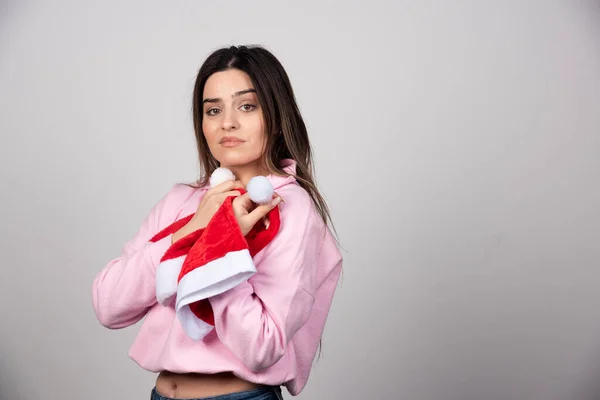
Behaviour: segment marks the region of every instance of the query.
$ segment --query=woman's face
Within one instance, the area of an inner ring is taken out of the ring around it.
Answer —
[[[203,95],[203,112],[202,129],[212,155],[219,161],[221,167],[239,167],[256,163],[263,154],[265,138],[263,115],[253,86],[249,77],[245,72],[235,69],[231,69],[211,75],[206,82]]]

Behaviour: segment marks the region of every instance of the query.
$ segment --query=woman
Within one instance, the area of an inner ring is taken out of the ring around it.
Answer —
[[[330,219],[327,207],[315,185],[312,173],[311,150],[306,128],[297,106],[288,76],[279,62],[271,53],[260,47],[232,47],[219,49],[209,56],[198,73],[193,96],[193,119],[202,174],[197,185],[177,184],[155,205],[135,235],[124,247],[121,255],[108,263],[99,273],[93,282],[93,304],[98,319],[106,328],[117,329],[128,327],[146,317],[128,355],[145,370],[159,373],[150,398],[157,400],[179,399],[249,400],[282,399],[281,385],[294,396],[301,392],[307,382],[341,271],[342,258],[327,223]],[[191,339],[184,330],[172,304],[158,304],[156,297],[156,271],[166,251],[183,238],[206,227],[225,200],[232,196],[235,219],[244,235],[257,223],[269,225],[268,214],[278,206],[280,222],[277,234],[251,261],[257,272],[236,286],[208,299],[214,318],[214,329],[200,340]],[[276,190],[272,203],[256,205],[241,191],[254,176],[265,176]],[[219,167],[229,169],[236,179],[211,186],[210,175]],[[151,239],[175,221],[193,213],[193,218],[174,232],[157,240]]]

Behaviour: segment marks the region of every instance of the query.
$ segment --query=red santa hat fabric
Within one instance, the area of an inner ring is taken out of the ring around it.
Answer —
[[[248,235],[244,237],[236,220],[231,202],[236,198],[232,196],[227,198],[205,228],[200,237],[192,247],[185,259],[178,277],[176,308],[177,315],[188,336],[196,340],[200,339],[213,329],[214,323],[212,316],[212,311],[206,299],[226,291],[249,279],[256,271],[253,259],[254,255],[264,248],[275,236],[279,229],[280,223],[280,215],[277,206],[269,214],[269,225],[266,229],[262,223],[258,223]]]
[[[200,229],[179,240],[171,245],[162,257],[156,271],[156,297],[158,302],[162,305],[166,305],[171,302],[177,290],[177,283],[179,274],[184,261],[186,257],[193,245],[201,235],[204,229]],[[190,215],[177,221],[165,228],[150,239],[150,242],[156,242],[176,232],[190,221],[194,214]]]
[[[280,224],[279,208],[275,207],[268,215],[269,223],[267,228],[261,223],[257,223],[247,235],[243,236],[235,217],[232,204],[235,197],[231,196],[227,198],[205,228],[198,230],[175,242],[162,257],[156,273],[156,288],[157,300],[163,305],[168,305],[176,295],[175,307],[177,316],[186,334],[194,340],[201,339],[214,328],[214,320],[208,298],[224,292],[249,279],[256,271],[252,258],[270,242],[278,232]],[[254,202],[262,203],[272,198],[272,188],[266,179],[260,182],[261,177],[253,180],[247,185]],[[159,240],[181,228],[194,216],[190,215],[174,223],[157,234],[152,240]],[[220,169],[218,174],[230,178],[224,169]],[[245,190],[237,189],[244,195]],[[219,183],[213,181],[210,185]]]

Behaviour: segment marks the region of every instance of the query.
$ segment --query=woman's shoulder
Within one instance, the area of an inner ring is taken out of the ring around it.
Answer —
[[[275,190],[284,199],[278,205],[282,222],[282,229],[290,231],[290,235],[294,235],[313,234],[319,236],[328,231],[328,227],[326,223],[323,219],[319,210],[308,190],[304,188],[297,183],[292,183]]]
[[[161,216],[168,220],[172,218],[172,215],[178,214],[194,197],[198,193],[204,189],[193,183],[173,183],[163,194],[156,204],[155,209]]]
[[[308,191],[297,183],[294,182],[281,187],[276,190],[276,193],[282,197],[283,201],[284,202],[280,203],[282,212],[293,214],[297,216],[301,216],[304,218],[316,215],[317,210]]]
[[[179,202],[184,201],[184,202],[196,193],[204,189],[195,182],[189,183],[184,183],[178,182],[171,185],[164,198],[170,202]]]
[[[289,197],[290,203],[297,203],[298,205],[305,204],[311,201],[310,193],[305,189],[297,182],[287,184],[275,189],[276,192],[283,197],[287,203]]]

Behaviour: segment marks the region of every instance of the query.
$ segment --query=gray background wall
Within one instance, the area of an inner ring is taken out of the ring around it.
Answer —
[[[319,183],[332,208],[344,250],[345,272],[326,330],[324,352],[301,399],[532,400],[600,399],[600,3],[596,1],[483,1],[254,2],[148,2],[4,1],[0,6],[0,169],[2,188],[0,199],[0,398],[5,399],[147,399],[155,376],[139,369],[126,355],[138,327],[109,332],[95,320],[91,304],[91,279],[135,231],[144,215],[174,182],[194,179],[197,171],[189,108],[194,76],[207,53],[224,44],[261,43],[273,50],[289,71],[315,147]]]

